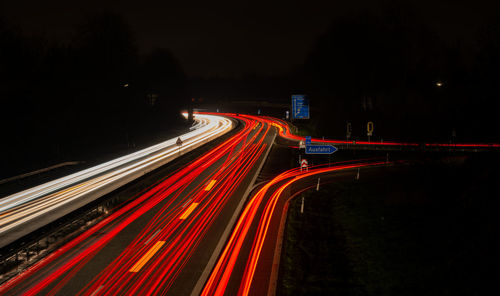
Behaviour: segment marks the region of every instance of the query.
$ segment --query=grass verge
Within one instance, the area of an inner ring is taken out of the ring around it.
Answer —
[[[500,191],[497,172],[498,156],[486,155],[476,155],[449,161],[438,161],[411,166],[382,168],[371,174],[367,172],[359,181],[341,181],[325,185],[319,192],[311,191],[305,193],[305,211],[300,215],[301,197],[291,201],[281,262],[278,294],[283,295],[491,295],[497,293],[496,267],[499,262],[500,237],[498,212]]]

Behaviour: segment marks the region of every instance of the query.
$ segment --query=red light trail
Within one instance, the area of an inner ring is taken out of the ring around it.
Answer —
[[[369,162],[353,164],[344,164],[331,167],[320,166],[311,168],[308,172],[301,172],[298,168],[287,171],[279,175],[262,187],[248,202],[240,217],[205,286],[201,295],[222,295],[227,294],[226,289],[230,280],[234,280],[234,276],[233,272],[237,261],[240,256],[245,256],[246,264],[243,276],[240,281],[238,295],[249,295],[252,284],[261,253],[263,245],[267,237],[272,218],[275,214],[277,203],[285,189],[295,182],[305,178],[341,170],[386,164],[386,162]],[[252,246],[248,256],[241,254],[245,240],[252,239],[253,236]],[[250,231],[252,224],[258,221],[257,231],[253,232]],[[258,211],[260,207],[263,211]]]
[[[272,129],[266,122],[256,117],[231,115],[243,123],[244,127],[225,142],[173,174],[160,183],[115,212],[91,229],[79,236],[26,271],[0,287],[0,293],[34,295],[42,292],[50,294],[62,293],[62,289],[117,236],[124,232],[146,213],[154,208],[159,209],[132,240],[111,262],[80,290],[79,295],[157,294],[162,294],[168,291],[205,236],[207,232],[222,212],[240,185],[268,147],[264,140]]]
[[[265,139],[277,129],[280,136],[296,142],[305,138],[291,134],[288,123],[275,118],[233,114],[203,113],[221,115],[238,119],[245,126],[226,141],[172,174],[159,183],[143,192],[92,228],[69,242],[13,279],[0,286],[0,294],[17,294],[32,295],[43,293],[52,295],[63,292],[84,268],[96,260],[99,255],[116,242],[117,238],[132,230],[133,234],[100,269],[96,270],[89,279],[82,283],[74,294],[83,295],[165,294],[169,292],[196,252],[203,252],[200,248],[217,221],[226,213],[237,191],[248,177],[269,146]],[[263,249],[272,234],[276,215],[282,211],[280,204],[284,192],[296,182],[315,176],[348,169],[381,165],[387,162],[366,159],[355,162],[346,161],[331,167],[322,166],[310,167],[306,173],[297,168],[282,173],[266,184],[247,201],[202,291],[202,295],[222,295],[228,293],[228,286],[237,283],[237,295],[255,294],[255,278],[262,263]],[[424,144],[430,147],[475,147],[498,148],[500,144]],[[389,142],[381,143],[360,141],[355,144],[405,146],[422,146],[422,144]],[[354,144],[354,141],[343,141],[312,139],[316,143]],[[237,271],[237,264],[244,265]]]
[[[355,145],[354,144],[366,145],[381,146],[410,146],[417,147],[423,144],[417,143],[391,142],[355,141],[334,140],[326,139],[312,138],[310,141],[320,143],[343,144]],[[424,143],[423,146],[430,147],[438,147],[461,148],[500,148],[500,144],[496,143],[438,143]],[[274,122],[274,124],[279,130],[279,135],[284,138],[297,141],[305,140],[305,137],[298,136],[293,134],[290,130],[289,126],[285,121],[275,118],[271,117],[267,117],[268,121]]]

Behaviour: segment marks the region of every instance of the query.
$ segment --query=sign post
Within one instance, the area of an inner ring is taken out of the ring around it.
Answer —
[[[373,122],[369,121],[367,124],[367,130],[368,142],[370,142],[370,138],[373,134],[374,126]]]
[[[331,145],[306,145],[306,151],[305,149],[306,154],[331,154],[337,151],[337,148]]]
[[[347,122],[346,129],[346,138],[348,142],[350,138],[352,133],[352,126],[351,122]]]
[[[302,159],[301,162],[301,171],[306,170],[304,171],[308,171],[308,161],[306,159]]]
[[[309,113],[309,101],[305,95],[292,95],[292,120],[295,119],[308,119],[310,118]]]
[[[179,154],[181,153],[181,149],[183,142],[179,136],[176,142],[176,144],[179,148]]]
[[[311,136],[306,136],[305,139],[305,145],[311,145],[312,139],[311,141]]]

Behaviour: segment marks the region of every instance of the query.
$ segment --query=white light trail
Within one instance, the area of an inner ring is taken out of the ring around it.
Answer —
[[[176,145],[177,137],[139,151],[52,181],[0,199],[0,235],[27,222],[71,203],[92,194],[103,195],[153,170],[178,157],[180,153],[189,151],[231,130],[234,124],[230,119],[220,116],[201,114],[195,114],[196,129],[180,136],[183,142],[181,147]]]

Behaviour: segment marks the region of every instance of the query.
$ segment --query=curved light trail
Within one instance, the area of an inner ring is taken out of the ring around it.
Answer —
[[[306,172],[302,172],[298,168],[287,171],[279,175],[263,186],[249,201],[241,215],[204,288],[201,295],[229,295],[232,293],[227,291],[229,280],[239,282],[239,286],[237,295],[248,295],[256,293],[250,293],[259,260],[261,256],[264,243],[266,240],[271,221],[277,210],[280,211],[276,206],[284,190],[294,183],[302,179],[313,176],[341,170],[386,164],[386,162],[371,161],[363,163],[345,164],[329,167],[320,166],[310,169]],[[235,269],[237,260],[242,260],[246,262],[244,272],[241,279]],[[244,244],[250,241],[251,245],[250,253],[248,255],[243,249]],[[257,229],[251,227],[257,225]]]
[[[231,117],[240,121],[244,126],[221,144],[175,172],[156,185],[143,192],[97,224],[21,274],[0,286],[0,295],[33,295],[37,294],[62,295],[143,295],[186,294],[186,290],[193,287],[193,278],[202,278],[201,272],[210,260],[202,255],[212,253],[218,241],[211,244],[211,235],[218,239],[222,234],[221,225],[225,227],[241,201],[242,191],[250,185],[250,176],[256,173],[256,164],[263,161],[264,152],[269,149],[277,129],[281,136],[293,140],[305,139],[291,133],[286,122],[274,118],[224,113],[222,118],[215,113],[197,114],[197,119],[204,124],[192,138],[183,136],[183,148],[188,149],[232,128]],[[312,167],[306,172],[295,169],[284,172],[262,187],[245,205],[204,287],[202,295],[255,294],[255,280],[263,257],[262,253],[275,215],[280,209],[278,205],[283,192],[294,183],[309,177],[357,167],[382,165],[387,162],[357,160],[361,163],[344,162],[332,167]],[[5,209],[0,214],[0,219],[9,218],[13,224],[22,221],[23,216],[16,216],[24,206],[31,212],[41,212],[95,190],[104,190],[109,182],[125,182],[130,174],[141,173],[148,169],[147,165],[153,163],[160,164],[180,151],[173,138],[169,144],[150,153],[137,154],[131,164],[125,157],[82,172],[78,175],[62,178],[61,183],[46,183],[46,187],[20,193],[25,195],[24,200],[21,196],[0,204]],[[317,143],[350,143],[345,141],[336,141],[313,139]],[[382,143],[386,145],[420,145],[412,143]],[[236,281],[237,288],[229,293],[228,286],[234,286]],[[86,277],[85,281],[79,279],[82,274]],[[114,168],[110,171],[107,164]],[[106,264],[100,263],[105,258]]]
[[[162,182],[140,195],[93,227],[15,278],[0,286],[0,294],[14,295],[18,294],[31,295],[41,294],[116,295],[141,295],[164,294],[170,291],[181,273],[185,271],[186,266],[197,260],[192,260],[196,251],[201,252],[213,233],[217,222],[226,221],[224,216],[232,214],[237,203],[235,192],[245,181],[248,187],[252,169],[255,173],[255,163],[262,160],[263,152],[269,148],[271,135],[275,130],[264,120],[251,116],[225,115],[239,119],[244,127],[220,145],[172,174]],[[97,270],[90,280],[69,293],[66,289],[79,282],[78,275],[86,265],[99,264],[96,256],[104,254],[110,245],[120,250],[111,254],[112,259],[104,268]],[[125,243],[115,237],[126,234],[132,236],[129,242]],[[141,225],[133,234],[128,234],[134,225]],[[146,222],[138,222],[148,214]]]
[[[430,147],[461,148],[500,148],[500,144],[496,143],[428,143],[420,144],[422,143],[399,142],[393,142],[353,141],[336,140],[326,139],[312,138],[311,141],[318,143],[323,143],[353,145],[357,144],[358,145],[385,146],[398,146],[417,147],[421,146]],[[287,139],[297,141],[305,140],[305,137],[294,135],[291,131],[286,121],[279,119],[271,117],[265,117],[269,120],[278,128],[280,132],[280,136]]]
[[[52,181],[0,199],[0,236],[11,229],[18,228],[27,222],[49,213],[55,216],[54,210],[62,208],[72,202],[83,199],[92,194],[92,200],[107,193],[144,174],[155,169],[173,159],[185,151],[189,151],[231,130],[233,126],[232,121],[226,117],[204,114],[195,114],[196,126],[193,130],[181,136],[183,143],[181,147],[176,145],[177,137],[142,150]],[[7,240],[2,240],[2,246],[7,244]]]

